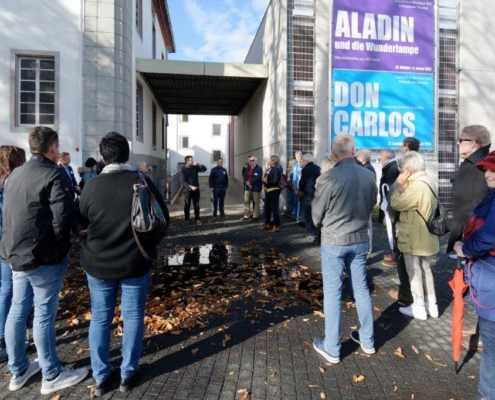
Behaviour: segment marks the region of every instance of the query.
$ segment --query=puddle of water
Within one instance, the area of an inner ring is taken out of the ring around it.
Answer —
[[[162,295],[170,291],[193,289],[202,284],[208,285],[208,293],[218,293],[226,286],[230,287],[242,285],[244,289],[254,289],[257,293],[267,296],[274,292],[297,292],[302,291],[307,293],[301,293],[303,298],[305,294],[312,295],[317,291],[321,291],[321,278],[315,279],[317,275],[300,270],[298,264],[287,260],[284,256],[274,252],[263,254],[256,248],[242,247],[236,248],[232,246],[220,244],[209,244],[204,246],[185,247],[179,250],[169,248],[165,249],[165,256],[163,265],[156,268],[153,274],[151,292],[155,295]]]

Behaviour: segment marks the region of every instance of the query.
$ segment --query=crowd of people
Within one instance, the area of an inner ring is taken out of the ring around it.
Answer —
[[[99,148],[102,159],[88,158],[79,172],[79,183],[71,166],[70,153],[59,151],[58,133],[47,127],[35,127],[29,137],[30,160],[26,162],[25,150],[14,146],[0,146],[0,247],[1,269],[0,304],[0,362],[7,360],[11,376],[9,390],[21,389],[30,377],[42,371],[41,394],[48,394],[81,382],[89,372],[87,368],[72,369],[63,365],[57,355],[55,325],[59,296],[69,263],[70,232],[81,235],[80,263],[87,275],[92,317],[89,330],[91,364],[96,396],[104,395],[115,372],[110,363],[110,330],[119,290],[124,327],[120,373],[120,391],[126,392],[132,389],[140,372],[145,305],[157,244],[151,240],[136,241],[130,219],[135,185],[144,180],[168,224],[170,217],[162,196],[147,174],[147,162],[141,161],[133,168],[129,163],[130,151],[127,139],[112,131],[102,139]],[[440,317],[431,265],[433,256],[439,252],[439,238],[430,231],[427,222],[438,204],[437,188],[428,174],[424,157],[419,153],[420,143],[416,138],[405,138],[397,157],[390,149],[380,153],[382,173],[378,184],[369,149],[356,150],[354,137],[343,133],[333,140],[331,152],[318,166],[311,154],[296,153],[285,174],[278,155],[270,155],[265,171],[252,154],[243,169],[244,206],[243,221],[262,219],[261,229],[275,233],[281,231],[281,194],[285,192],[286,216],[303,220],[308,237],[320,246],[324,295],[325,338],[314,338],[313,348],[333,365],[340,362],[342,319],[341,302],[344,273],[347,269],[361,327],[350,332],[350,336],[368,355],[375,354],[372,299],[367,281],[366,267],[372,244],[371,216],[377,200],[380,208],[379,220],[386,224],[390,253],[381,261],[384,265],[397,268],[397,289],[388,293],[403,306],[398,309],[405,316],[423,320]],[[484,126],[474,125],[464,128],[458,141],[459,154],[463,161],[453,179],[453,220],[447,251],[465,261],[464,271],[472,303],[479,317],[478,325],[467,330],[470,346],[483,349],[478,390],[480,398],[495,399],[495,211],[495,152],[489,153],[490,134]],[[190,207],[192,201],[195,225],[201,225],[199,174],[208,170],[188,154],[180,175],[184,193],[184,219],[190,223]],[[225,218],[224,202],[229,183],[228,173],[220,157],[209,175],[213,221]],[[24,339],[30,315],[34,315],[33,336],[38,358],[31,362],[25,353],[30,343]]]
[[[130,219],[135,187],[143,180],[160,208],[167,223],[170,218],[165,202],[152,180],[145,175],[146,165],[140,163],[137,169],[129,164],[130,150],[127,138],[113,131],[102,138],[99,148],[102,160],[87,159],[79,185],[70,164],[70,154],[59,151],[59,135],[49,127],[35,127],[29,135],[29,149],[32,156],[27,163],[24,150],[14,146],[0,146],[0,217],[1,237],[0,256],[1,260],[0,315],[0,360],[7,361],[11,374],[9,390],[16,391],[23,387],[30,378],[42,371],[41,394],[49,394],[83,381],[89,372],[86,367],[75,369],[62,365],[57,353],[55,324],[60,293],[69,263],[70,230],[77,234],[79,225],[84,233],[80,243],[80,262],[86,272],[91,302],[91,319],[89,333],[91,364],[95,386],[94,394],[99,397],[107,392],[115,371],[110,364],[110,330],[120,289],[121,295],[121,308],[124,325],[120,371],[120,392],[127,392],[132,389],[138,376],[144,330],[144,312],[153,261],[143,255],[143,250],[156,258],[158,249],[156,243],[148,237],[141,237],[139,246],[135,238]],[[34,305],[33,337],[38,357],[31,362],[25,352],[31,343],[25,341],[27,322]]]

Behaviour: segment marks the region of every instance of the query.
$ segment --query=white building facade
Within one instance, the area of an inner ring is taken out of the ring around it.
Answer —
[[[168,120],[169,124],[168,129],[168,170],[172,174],[180,170],[184,162],[184,157],[191,154],[197,162],[206,166],[209,170],[199,175],[209,175],[211,168],[217,165],[217,158],[223,158],[223,167],[229,170],[229,116],[214,116],[192,115],[182,114],[184,115],[169,115]]]
[[[99,159],[99,142],[106,133],[115,131],[127,136],[132,152],[130,163],[145,160],[151,166],[153,179],[162,186],[166,171],[166,118],[145,81],[136,72],[136,58],[153,58],[166,59],[168,54],[175,51],[172,31],[166,0],[76,0],[72,1],[54,0],[39,0],[33,8],[33,1],[19,0],[14,2],[4,2],[0,14],[0,26],[10,28],[2,30],[0,45],[0,112],[0,144],[10,144],[23,147],[29,155],[28,136],[33,127],[39,125],[50,126],[60,134],[60,150],[71,153],[73,167],[81,166],[88,157]]]

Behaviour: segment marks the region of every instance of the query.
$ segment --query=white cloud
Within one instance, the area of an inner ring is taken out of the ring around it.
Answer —
[[[192,23],[192,28],[197,36],[201,38],[197,46],[191,47],[183,47],[184,54],[191,59],[224,62],[243,62],[246,56],[255,34],[270,0],[253,0],[249,1],[237,0],[220,0],[221,8],[218,7],[218,1],[213,5],[211,1],[201,3],[197,0],[186,0],[185,7],[188,16]]]

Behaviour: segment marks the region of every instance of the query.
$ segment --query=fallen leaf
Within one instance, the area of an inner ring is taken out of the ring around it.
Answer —
[[[326,372],[325,368],[324,368],[320,366],[319,365],[319,369],[321,373],[325,373]]]
[[[399,357],[404,359],[406,358],[403,353],[403,351],[401,347],[398,347],[394,352],[395,355]]]
[[[365,376],[361,375],[353,375],[353,379],[354,383],[357,383],[365,380]]]
[[[381,309],[376,306],[374,306],[374,310],[378,312],[381,312]]]
[[[231,377],[235,372],[234,371],[230,371],[229,374]]]
[[[412,346],[412,350],[417,354],[419,354],[419,352],[418,348],[413,345]]]
[[[311,388],[318,388],[319,386],[320,385],[311,384],[307,385]]]
[[[58,394],[50,398],[50,400],[60,400],[61,396],[62,395]]]
[[[79,355],[80,355],[86,351],[88,351],[91,349],[87,348],[79,348],[76,353]]]
[[[304,318],[303,321],[306,322],[310,320],[308,318]]]
[[[227,341],[231,340],[231,336],[227,334],[226,333],[222,342],[224,348],[225,346],[227,342]]]
[[[447,365],[445,364],[439,363],[433,360],[433,359],[429,354],[425,354],[425,357],[434,364],[445,367],[447,367]]]
[[[394,386],[394,388],[393,392],[397,392],[398,390],[398,386]]]
[[[356,330],[359,328],[356,326],[351,326],[350,329],[352,330]]]
[[[320,395],[321,400],[322,399],[326,399],[326,396],[324,392],[321,392]]]
[[[322,318],[325,318],[325,316],[323,312],[319,311],[313,311],[314,315],[318,316]]]
[[[193,355],[194,356],[195,356],[199,349],[197,348],[192,349],[191,351]]]
[[[276,372],[274,372],[269,376],[272,378],[274,378],[276,376]]]

